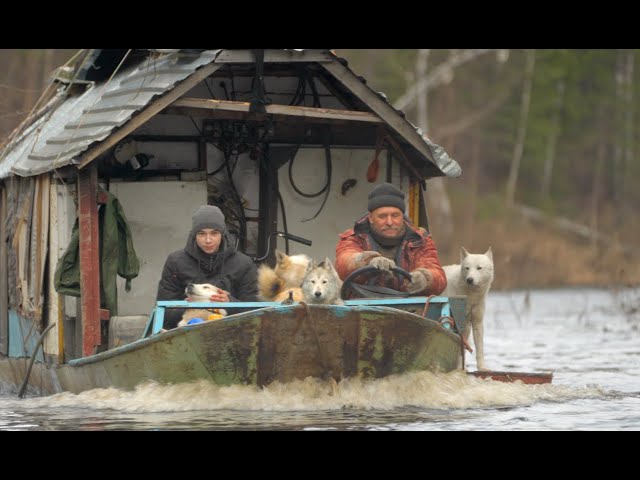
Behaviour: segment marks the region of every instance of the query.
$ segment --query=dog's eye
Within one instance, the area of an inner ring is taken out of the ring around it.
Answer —
[[[477,267],[477,270],[482,270],[482,267],[478,266],[480,267]]]
[[[327,283],[327,280],[325,280],[322,282],[323,284]]]
[[[311,283],[314,284],[315,284],[315,280],[311,280]]]

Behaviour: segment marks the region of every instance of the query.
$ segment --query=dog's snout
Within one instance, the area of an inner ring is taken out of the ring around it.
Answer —
[[[473,285],[474,283],[474,282],[473,278],[467,278],[466,281],[469,285]]]
[[[320,296],[321,298],[322,292],[318,291],[317,291],[315,292],[315,296],[319,298]]]

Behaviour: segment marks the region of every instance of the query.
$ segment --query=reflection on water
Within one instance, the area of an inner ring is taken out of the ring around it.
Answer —
[[[339,383],[310,379],[285,385],[273,384],[263,389],[245,386],[220,387],[206,382],[178,385],[145,384],[132,391],[97,389],[76,395],[64,393],[47,397],[31,397],[21,400],[6,392],[0,396],[0,430],[216,430],[221,429],[240,430],[277,429],[298,430],[392,430],[625,429],[640,430],[640,395],[637,379],[640,372],[640,352],[639,333],[617,309],[613,295],[601,290],[563,290],[551,291],[492,293],[489,297],[485,322],[485,347],[487,364],[491,369],[534,372],[554,371],[553,385],[534,385],[510,384],[478,379],[459,372],[438,375],[426,372],[416,372],[369,382],[352,379]],[[468,369],[475,369],[475,358],[467,353]]]

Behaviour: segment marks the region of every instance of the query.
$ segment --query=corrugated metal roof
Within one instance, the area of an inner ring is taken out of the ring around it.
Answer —
[[[15,174],[22,176],[36,175],[74,163],[75,159],[92,144],[108,137],[113,130],[128,121],[132,115],[147,106],[153,98],[169,91],[179,82],[189,77],[200,67],[213,62],[220,50],[211,50],[195,54],[178,53],[159,58],[150,57],[138,65],[118,73],[108,82],[89,86],[81,95],[68,99],[57,108],[40,118],[24,133],[19,141],[12,145],[0,164],[0,178]]]

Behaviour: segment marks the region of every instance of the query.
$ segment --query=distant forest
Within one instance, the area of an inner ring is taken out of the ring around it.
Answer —
[[[372,88],[385,94],[391,103],[404,110],[410,120],[461,164],[463,171],[461,179],[446,182],[453,196],[458,189],[475,189],[485,209],[493,212],[501,205],[512,203],[530,206],[610,234],[614,232],[629,242],[637,236],[639,228],[637,212],[640,206],[640,190],[636,184],[640,177],[640,70],[638,50],[486,50],[369,49],[365,50],[338,50],[355,72],[365,77]],[[481,204],[478,213],[484,213]]]

